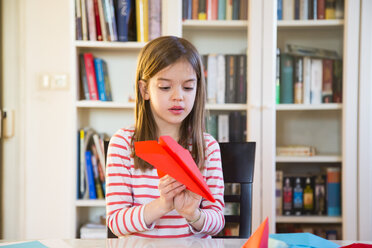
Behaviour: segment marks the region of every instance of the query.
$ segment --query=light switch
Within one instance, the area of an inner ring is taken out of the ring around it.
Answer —
[[[67,90],[69,89],[68,78],[66,74],[53,74],[51,78],[51,89],[54,90]]]
[[[4,109],[4,112],[3,117],[4,115],[3,124],[3,134],[4,138],[10,138],[14,136],[14,110],[10,110]]]

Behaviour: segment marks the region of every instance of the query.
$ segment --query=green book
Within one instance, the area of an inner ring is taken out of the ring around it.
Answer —
[[[280,103],[290,104],[294,103],[293,86],[294,88],[293,81],[293,58],[291,55],[287,54],[282,54],[280,60]]]

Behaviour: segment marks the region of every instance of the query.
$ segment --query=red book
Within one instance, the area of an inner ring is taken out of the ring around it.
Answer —
[[[186,186],[191,191],[199,195],[212,202],[216,202],[200,171],[194,161],[189,151],[185,149],[169,136],[161,136],[158,141],[145,141],[135,142],[135,152],[137,156],[154,166],[158,171],[159,178],[167,174]]]
[[[317,19],[325,19],[325,0],[317,0]]]
[[[98,41],[102,41],[103,40],[101,28],[99,12],[98,4],[98,0],[94,0],[94,8],[95,20],[97,35],[97,39]]]
[[[322,102],[325,103],[330,103],[332,102],[333,94],[332,90],[333,84],[333,60],[329,59],[323,59],[323,73],[322,92]]]
[[[84,54],[84,58],[86,73],[87,77],[90,100],[99,100],[95,73],[93,58],[93,55],[90,53],[86,53]]]

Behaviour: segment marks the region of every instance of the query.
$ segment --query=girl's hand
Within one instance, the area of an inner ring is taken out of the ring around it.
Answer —
[[[159,199],[163,208],[168,212],[174,209],[174,197],[181,192],[187,188],[182,184],[177,181],[173,178],[168,175],[164,176],[164,177],[160,178],[158,187],[160,194],[160,195]]]
[[[191,221],[197,218],[197,217],[200,213],[200,211],[196,210],[199,208],[201,200],[202,197],[188,190],[184,190],[178,194],[174,197],[174,207],[178,213],[184,217],[187,221]]]

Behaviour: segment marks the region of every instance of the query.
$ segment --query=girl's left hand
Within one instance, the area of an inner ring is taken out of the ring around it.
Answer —
[[[202,197],[186,189],[181,192],[174,197],[174,207],[178,213],[188,220],[189,221],[195,219],[195,215],[201,214],[200,213],[200,212],[196,210],[199,208],[201,200]]]

